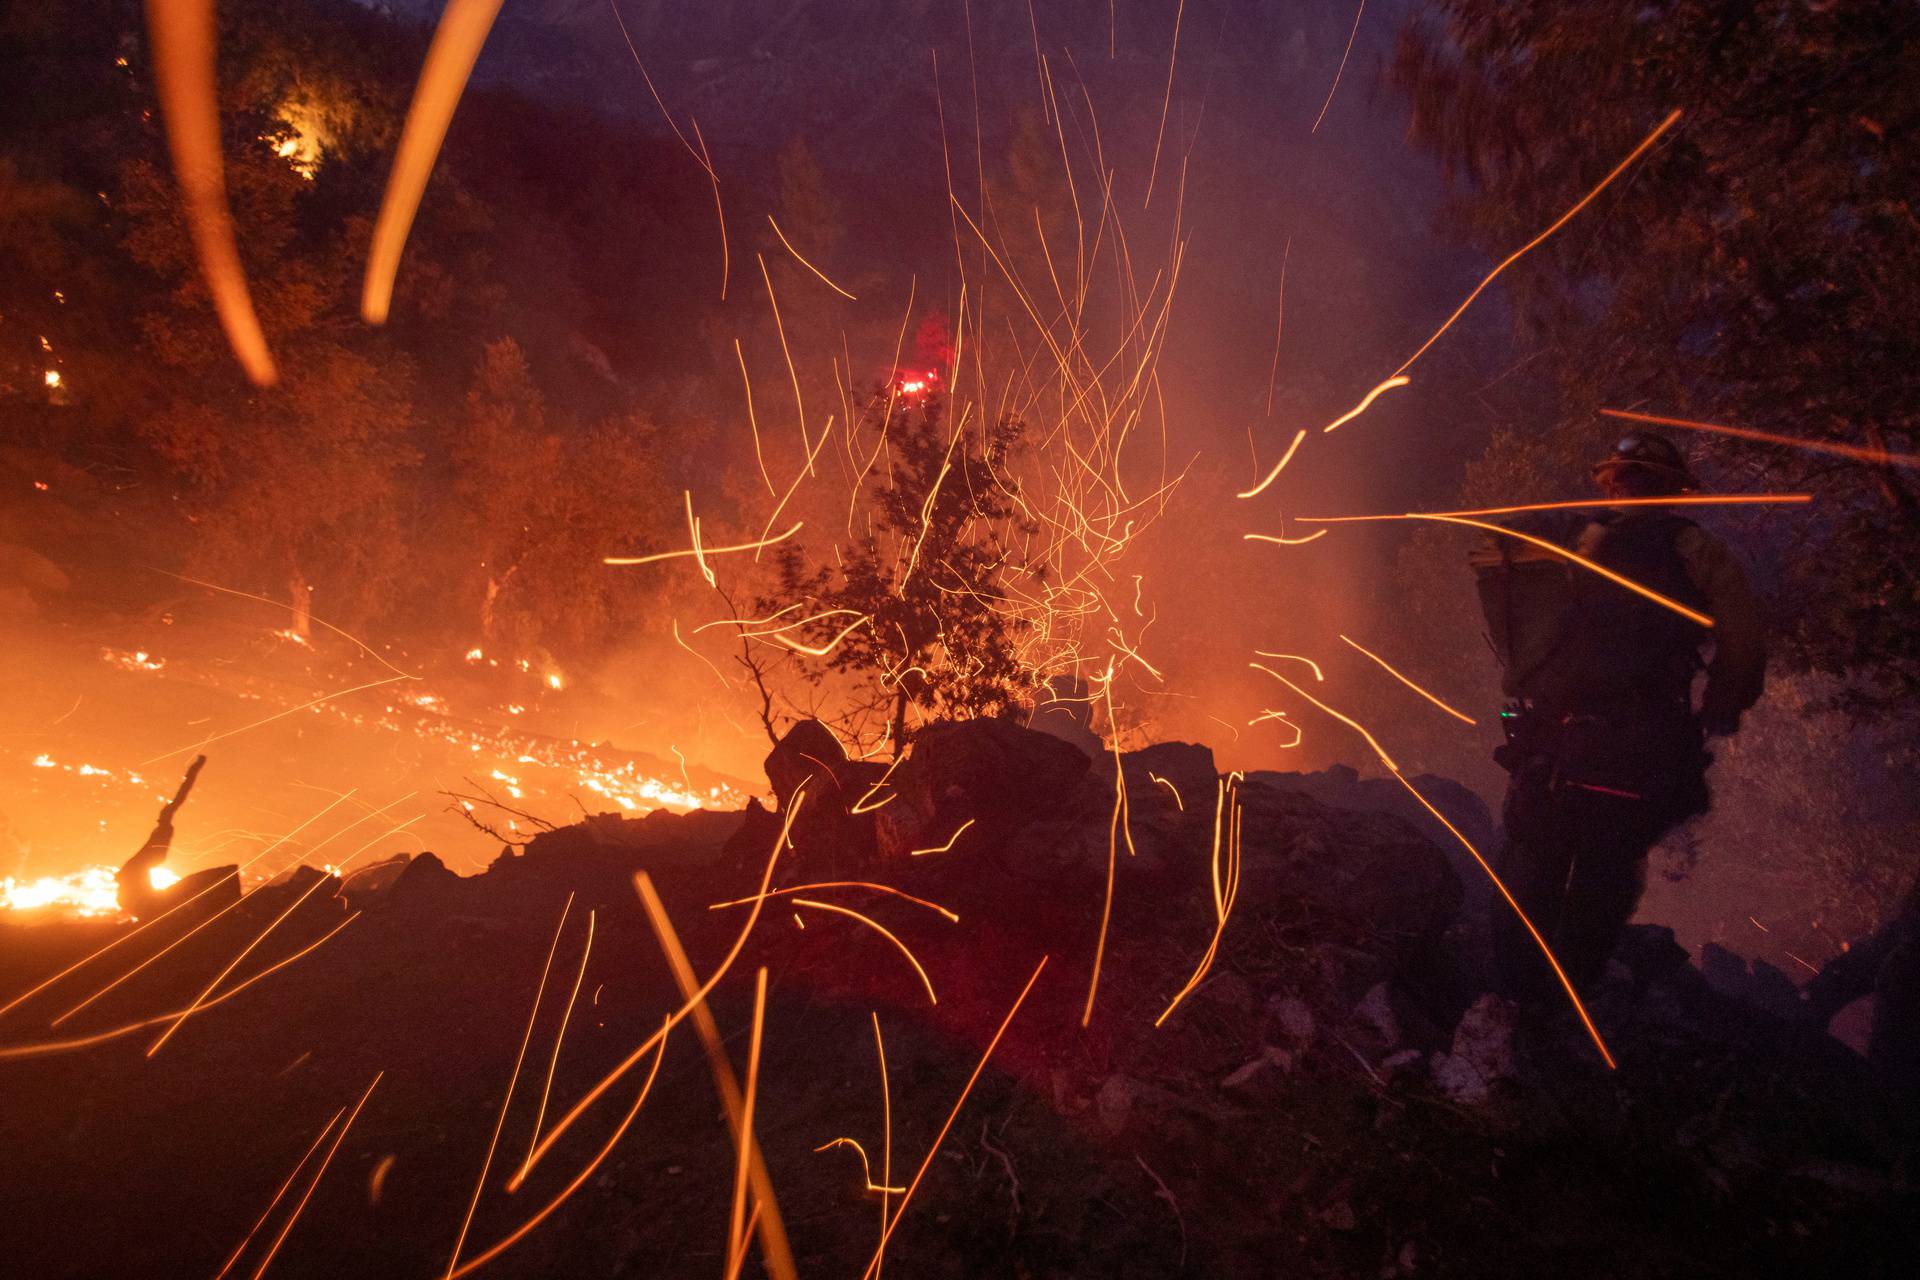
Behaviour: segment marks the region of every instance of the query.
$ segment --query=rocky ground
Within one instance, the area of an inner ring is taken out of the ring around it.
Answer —
[[[1660,929],[1635,929],[1592,1009],[1619,1068],[1609,1072],[1571,1013],[1522,1023],[1483,990],[1482,891],[1462,885],[1465,851],[1436,845],[1437,824],[1354,777],[1257,775],[1234,782],[1241,815],[1237,878],[1228,818],[1220,865],[1232,907],[1208,976],[1162,1021],[1216,933],[1212,862],[1217,780],[1206,750],[1167,743],[1124,759],[1126,811],[1097,996],[1083,1027],[1115,833],[1115,763],[1001,724],[932,732],[891,776],[800,733],[768,765],[781,804],[805,796],[772,882],[877,881],[957,916],[872,888],[836,886],[770,899],[708,1002],[736,1071],[749,1061],[755,972],[769,975],[753,1123],[800,1275],[859,1274],[876,1252],[884,1212],[849,1137],[900,1187],[926,1165],[884,1253],[888,1272],[917,1276],[1909,1275],[1913,1120],[1843,1047],[1715,992]],[[234,900],[220,888],[145,929],[85,924],[0,929],[0,993],[9,1000],[117,937],[115,948],[0,1016],[0,1271],[25,1276],[216,1275],[444,1275],[498,1127],[497,1144],[459,1256],[477,1258],[563,1193],[615,1133],[655,1060],[650,1053],[562,1135],[515,1193],[503,1187],[535,1142],[683,1003],[633,883],[644,869],[703,978],[724,961],[750,909],[712,906],[754,894],[780,830],[779,814],[591,822],[546,834],[464,879],[426,857],[347,884],[302,876]],[[723,1275],[736,1148],[692,1019],[675,1026],[632,1126],[548,1218],[482,1269],[497,1275]],[[1433,779],[1421,784],[1471,837],[1486,815]],[[1042,958],[1047,961],[943,1136],[953,1105]],[[214,997],[150,1055],[165,1020],[210,988]],[[55,1027],[64,1012],[152,956],[159,958]],[[219,996],[323,937],[312,951],[224,1001]],[[895,943],[837,906],[886,926],[925,968],[925,983]],[[215,986],[209,982],[274,920],[285,918]],[[344,1135],[331,1119],[366,1098]]]

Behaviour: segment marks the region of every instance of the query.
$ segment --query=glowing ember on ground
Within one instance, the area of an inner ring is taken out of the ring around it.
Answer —
[[[165,664],[165,660],[155,657],[144,650],[129,651],[107,648],[102,650],[102,658],[110,665],[131,671],[159,671]]]

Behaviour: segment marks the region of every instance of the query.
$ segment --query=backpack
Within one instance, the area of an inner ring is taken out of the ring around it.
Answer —
[[[1691,685],[1707,630],[1677,613],[1571,562],[1516,562],[1507,573],[1483,581],[1482,602],[1507,671],[1508,691],[1549,713],[1615,720],[1652,718],[1669,721],[1691,718]],[[1706,603],[1677,550],[1677,539],[1693,522],[1671,514],[1637,512],[1630,515],[1610,513],[1597,521],[1604,530],[1587,558],[1609,570],[1693,609]]]

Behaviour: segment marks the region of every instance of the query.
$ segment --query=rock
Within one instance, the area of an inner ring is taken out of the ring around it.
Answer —
[[[1316,1024],[1312,1010],[1304,1000],[1293,994],[1271,997],[1267,1003],[1265,1037],[1268,1043],[1297,1054],[1312,1045],[1316,1034]]]
[[[435,853],[429,851],[414,855],[386,895],[388,903],[419,897],[430,897],[449,888],[459,881],[459,877],[448,869]]]
[[[836,793],[841,789],[839,772],[849,762],[840,742],[826,726],[817,720],[807,719],[798,722],[783,735],[766,758],[764,768],[776,800],[776,810],[784,811],[796,790],[811,778],[819,781],[809,789],[809,801],[820,802],[827,787]]]
[[[899,798],[875,812],[875,838],[882,859],[904,858],[914,850],[942,844],[971,819],[976,826],[964,834],[963,842],[975,847],[996,843],[1061,806],[1088,773],[1092,763],[1086,755],[1063,740],[994,718],[930,725],[916,733],[909,757],[895,769],[888,784]]]
[[[1449,1098],[1466,1105],[1485,1104],[1497,1082],[1516,1078],[1515,1035],[1519,1006],[1495,993],[1485,993],[1466,1012],[1456,1028],[1450,1053],[1433,1055],[1432,1070],[1435,1083]]]
[[[203,870],[184,876],[167,889],[154,895],[158,906],[154,916],[170,911],[179,911],[175,919],[218,912],[238,901],[242,895],[237,865],[227,865]]]
[[[350,909],[364,909],[394,887],[404,873],[410,861],[409,853],[402,852],[357,869],[344,878],[340,892],[347,901]]]
[[[1383,982],[1370,987],[1365,996],[1352,1012],[1355,1021],[1370,1032],[1385,1050],[1397,1049],[1402,1039],[1400,1021],[1393,1007],[1387,984]]]

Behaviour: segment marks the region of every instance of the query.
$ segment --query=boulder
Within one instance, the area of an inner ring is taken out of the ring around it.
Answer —
[[[894,770],[888,784],[897,799],[874,811],[878,853],[887,860],[946,842],[970,819],[975,825],[965,833],[964,843],[974,846],[995,843],[1068,803],[1093,764],[1085,753],[1058,738],[994,718],[934,724],[917,732],[909,757]]]
[[[1518,1021],[1518,1006],[1495,993],[1482,994],[1456,1025],[1450,1052],[1434,1054],[1431,1067],[1435,1083],[1448,1097],[1464,1105],[1481,1105],[1490,1099],[1496,1083],[1517,1078],[1514,1036]]]

